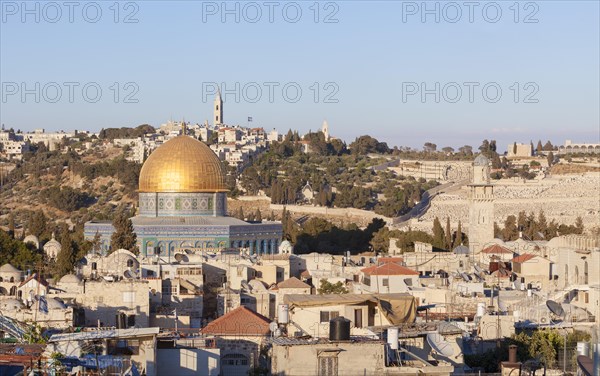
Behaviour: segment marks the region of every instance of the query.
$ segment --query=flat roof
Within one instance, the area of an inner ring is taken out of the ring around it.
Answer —
[[[150,328],[139,328],[123,329],[101,330],[97,330],[75,333],[55,334],[50,337],[49,342],[77,341],[84,340],[89,340],[113,338],[127,338],[149,336],[158,334],[160,330],[159,326]]]

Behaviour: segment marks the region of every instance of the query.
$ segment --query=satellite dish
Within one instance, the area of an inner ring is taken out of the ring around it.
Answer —
[[[478,265],[474,265],[474,268],[477,273],[482,273],[483,271]]]
[[[194,254],[194,253],[193,251],[189,249],[185,249],[185,251],[184,249],[185,253],[189,255]]]
[[[269,326],[270,331],[274,333],[278,328],[278,326],[277,322],[274,321],[270,323]]]
[[[176,253],[174,257],[176,261],[181,262],[189,262],[189,259],[186,254],[180,253]]]
[[[123,274],[125,278],[130,279],[131,279],[134,277],[130,274],[132,274],[131,271],[127,270],[123,273]]]
[[[565,314],[565,312],[561,304],[556,302],[552,300],[547,300],[546,303],[547,308],[554,314],[559,317],[564,318]]]
[[[403,280],[405,281],[404,282],[407,286],[412,287],[412,282],[413,282],[411,278],[407,278]]]
[[[427,333],[427,341],[433,350],[442,356],[446,357],[450,357],[454,355],[454,350],[450,343],[441,335],[436,332],[434,333]]]
[[[462,272],[460,274],[464,281],[469,282],[471,279],[466,273]]]
[[[241,285],[247,292],[251,292],[252,291],[252,287],[246,282],[248,281],[243,280],[241,281]]]

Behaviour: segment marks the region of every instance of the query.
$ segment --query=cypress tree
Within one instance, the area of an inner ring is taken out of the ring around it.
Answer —
[[[113,221],[113,226],[115,230],[111,237],[111,253],[119,249],[125,249],[137,254],[138,251],[137,246],[137,237],[135,233],[131,219],[128,218],[125,211],[120,211]]]
[[[262,215],[260,209],[258,209],[257,207],[256,212],[254,216],[255,221],[260,222],[262,222]]]
[[[445,238],[444,231],[442,227],[438,217],[437,216],[434,220],[433,225],[433,241],[432,245],[437,248],[444,248]]]
[[[452,247],[452,234],[450,226],[450,221],[449,217],[447,217],[445,235],[445,248],[450,250]]]
[[[57,256],[56,263],[56,273],[58,277],[62,277],[72,271],[73,271],[76,258],[76,253],[74,245],[70,235],[68,232],[63,232],[61,236],[61,249]]]
[[[455,248],[460,245],[462,245],[463,241],[462,225],[460,220],[459,220],[457,229],[456,234],[454,240],[453,248]]]

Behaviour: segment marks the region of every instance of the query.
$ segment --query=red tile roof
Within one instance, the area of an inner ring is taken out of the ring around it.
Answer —
[[[379,264],[391,263],[395,263],[402,264],[404,261],[405,260],[401,257],[381,257],[377,260]]]
[[[202,334],[229,336],[266,336],[270,334],[269,324],[271,320],[243,306],[240,306],[213,321],[201,330]]]
[[[411,269],[394,263],[387,263],[377,266],[372,266],[361,270],[364,274],[373,275],[420,275],[417,271]]]
[[[512,259],[512,262],[521,263],[528,261],[537,256],[533,254],[530,254],[526,253],[521,255],[520,255]]]
[[[295,277],[292,277],[279,283],[277,285],[278,288],[310,288],[310,286],[302,281]]]
[[[483,253],[488,254],[512,254],[513,252],[507,248],[501,246],[497,244],[488,247],[482,250]]]

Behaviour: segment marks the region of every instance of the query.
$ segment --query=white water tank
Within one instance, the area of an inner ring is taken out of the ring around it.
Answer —
[[[278,317],[277,319],[278,323],[283,324],[288,324],[289,322],[289,306],[286,304],[279,304],[278,307]]]
[[[479,303],[477,303],[477,307],[476,316],[479,317],[485,316],[484,315],[486,311],[486,308],[485,303],[481,302]]]
[[[398,350],[399,344],[399,340],[398,342],[399,336],[399,328],[397,327],[391,327],[387,329],[387,342],[390,346],[390,348],[394,350]]]

